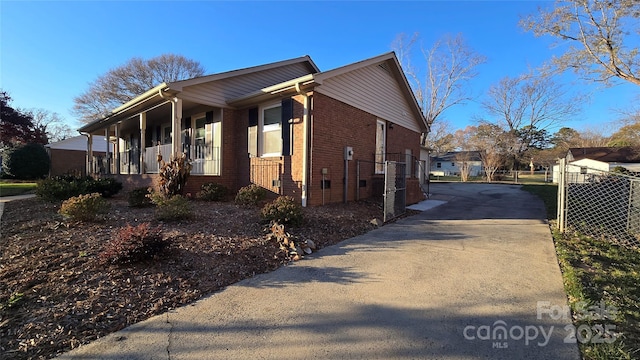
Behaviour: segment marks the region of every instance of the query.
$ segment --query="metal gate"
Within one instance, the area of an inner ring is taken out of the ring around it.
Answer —
[[[406,173],[405,168],[407,164],[393,161],[385,161],[384,166],[384,182],[385,180],[383,199],[383,209],[384,213],[383,217],[383,221],[386,222],[405,213],[406,209]]]

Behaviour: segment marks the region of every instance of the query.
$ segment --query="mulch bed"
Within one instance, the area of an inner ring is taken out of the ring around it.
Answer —
[[[36,198],[6,203],[0,231],[0,358],[23,359],[46,359],[168,310],[187,304],[226,286],[257,274],[271,271],[288,263],[289,259],[274,240],[267,240],[264,224],[260,223],[259,208],[242,208],[231,203],[191,202],[195,216],[187,221],[164,223],[154,221],[154,208],[129,208],[124,197],[108,199],[112,208],[102,221],[91,223],[76,223],[65,221],[57,212],[60,204],[47,203]],[[301,227],[286,229],[295,236],[312,240],[321,248],[369,231],[374,227],[369,221],[381,217],[382,209],[374,203],[357,202],[304,209],[305,221]],[[129,265],[112,265],[101,262],[98,257],[103,246],[111,237],[113,231],[128,224],[135,225],[142,222],[161,227],[164,237],[172,239],[172,245],[160,256]]]

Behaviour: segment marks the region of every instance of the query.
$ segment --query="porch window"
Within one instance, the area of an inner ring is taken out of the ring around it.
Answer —
[[[282,129],[281,125],[282,119],[282,105],[279,103],[262,109],[262,152],[263,156],[280,156],[282,153]]]
[[[204,118],[199,118],[195,120],[195,127],[194,142],[195,150],[194,159],[202,159],[206,158],[207,148],[208,148],[206,140],[205,121],[207,120],[203,117]]]
[[[375,160],[375,173],[380,174],[384,173],[384,167],[386,148],[386,134],[385,130],[386,124],[383,120],[377,120],[376,131],[376,137]]]

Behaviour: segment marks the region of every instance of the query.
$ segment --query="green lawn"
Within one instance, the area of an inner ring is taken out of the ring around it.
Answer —
[[[517,184],[551,184],[549,183],[545,183],[545,177],[544,173],[535,173],[532,175],[528,172],[520,172],[518,178]],[[450,182],[460,182],[461,180],[460,176],[437,176],[431,175],[430,180],[435,182],[439,181]],[[497,173],[495,183],[515,183],[515,179],[512,175],[506,174],[502,175],[498,174]],[[468,178],[468,182],[486,182],[486,176],[472,176]],[[549,182],[551,179],[551,173],[549,173],[548,178]]]
[[[558,189],[557,184],[523,184],[522,189],[536,195],[542,199],[545,204],[547,212],[547,220],[556,219],[557,215],[557,197]]]
[[[0,183],[0,197],[18,195],[29,193],[32,193],[36,188],[37,184],[33,182],[10,182],[4,181]]]
[[[560,233],[554,229],[553,233],[556,251],[562,274],[566,293],[574,316],[573,320],[575,328],[579,330],[578,337],[580,350],[584,360],[633,359],[640,359],[640,250],[622,247],[600,239],[595,239],[573,232]],[[556,218],[557,187],[549,185],[524,185],[523,189],[539,196],[546,204],[549,219]],[[605,327],[613,327],[613,331],[604,331]]]

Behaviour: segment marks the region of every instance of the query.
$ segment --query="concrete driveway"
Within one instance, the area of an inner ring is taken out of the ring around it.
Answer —
[[[293,265],[243,281],[196,303],[134,325],[62,356],[66,359],[473,359],[579,359],[577,345],[563,342],[569,333],[564,329],[571,319],[561,317],[561,308],[567,305],[560,274],[542,203],[515,185],[455,184],[432,184],[433,197],[447,203],[323,250]]]

